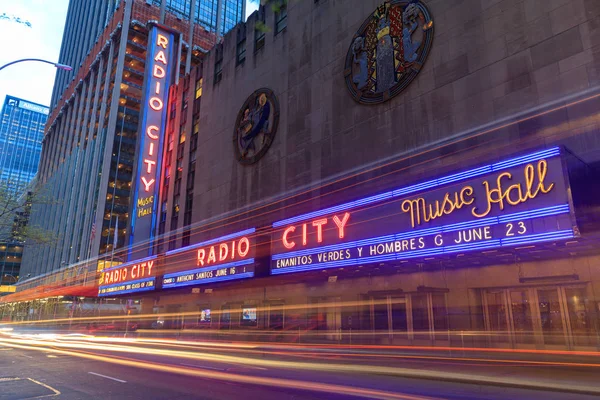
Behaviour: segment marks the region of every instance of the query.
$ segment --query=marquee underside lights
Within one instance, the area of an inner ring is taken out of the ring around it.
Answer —
[[[129,244],[134,245],[153,238],[157,220],[158,192],[158,182],[162,165],[163,149],[168,91],[171,81],[173,58],[175,46],[175,35],[169,30],[162,26],[154,25],[151,30],[146,63],[146,79],[144,91],[144,102],[141,127],[138,137],[137,163],[130,232]],[[153,246],[145,246],[149,249],[145,255],[149,255]],[[135,258],[130,252],[129,259]]]
[[[559,148],[553,148],[424,182],[274,223],[273,227],[278,229],[272,235],[271,270],[273,275],[312,270],[428,257],[439,255],[568,239],[579,235],[575,224],[568,180]]]

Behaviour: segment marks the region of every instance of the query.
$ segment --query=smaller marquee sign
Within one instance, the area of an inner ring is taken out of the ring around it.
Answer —
[[[157,257],[153,256],[147,258],[133,261],[108,268],[102,271],[98,284],[99,284],[98,296],[108,296],[124,294],[154,290],[155,288]]]
[[[162,288],[171,288],[247,278],[254,276],[255,258],[255,245],[254,228],[227,235],[189,246],[167,252],[165,262],[169,269],[183,269],[182,271],[164,274]]]

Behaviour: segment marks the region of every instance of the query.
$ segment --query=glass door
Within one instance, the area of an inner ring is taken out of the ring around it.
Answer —
[[[509,330],[508,305],[506,290],[496,290],[494,291],[485,291],[484,293],[483,300],[485,308],[485,312],[484,314],[487,334],[490,342],[493,343],[505,344],[510,342]]]
[[[549,289],[537,289],[539,313],[544,344],[549,345],[565,345],[566,334],[563,307],[558,288],[551,288]]]
[[[564,347],[588,347],[596,345],[596,339],[595,330],[591,323],[591,309],[586,294],[585,287],[543,287],[484,290],[482,294],[486,329],[488,333],[490,342],[518,347],[522,345],[526,347],[536,344],[540,345]]]
[[[268,325],[269,329],[276,330],[282,330],[284,327],[284,303],[273,303],[269,304]]]
[[[439,339],[448,340],[448,331],[446,297],[445,293],[418,293],[414,294],[378,296],[371,297],[371,312],[374,335],[379,338],[386,338],[390,341],[396,339],[417,339],[430,340]]]
[[[407,300],[405,296],[401,297],[390,297],[390,301],[389,305],[391,321],[391,332],[392,338],[395,337],[406,339],[408,338],[408,334],[409,320],[407,312]]]
[[[562,295],[565,299],[569,331],[572,346],[596,346],[596,336],[591,323],[589,302],[587,298],[585,288],[583,287],[566,287],[561,289]]]
[[[522,289],[497,289],[484,291],[483,296],[484,312],[485,324],[489,342],[498,345],[503,346],[520,347],[517,345],[524,344],[530,345],[535,343],[535,333],[533,328],[532,305],[530,300],[534,295],[531,290],[526,288]]]
[[[528,289],[520,290],[516,289],[514,290],[510,290],[508,295],[510,303],[510,307],[509,307],[512,337],[514,343],[521,344],[531,344],[535,343],[535,334],[533,328],[533,322],[531,308],[531,304],[529,300],[530,294]]]

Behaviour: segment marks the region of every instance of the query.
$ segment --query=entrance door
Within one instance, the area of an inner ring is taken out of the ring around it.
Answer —
[[[341,300],[340,297],[322,297],[322,298],[313,298],[313,305],[316,301],[317,306],[312,316],[314,327],[309,326],[308,329],[314,329],[318,330],[318,338],[322,339],[339,341],[341,338],[341,308],[339,304]]]
[[[371,310],[373,333],[378,337],[387,337],[388,341],[406,339],[412,340],[416,339],[431,340],[440,339],[447,340],[447,325],[446,298],[445,293],[415,293],[413,294],[375,296],[371,298]]]
[[[565,345],[567,336],[565,319],[564,306],[561,301],[560,290],[557,288],[551,288],[547,289],[537,289],[539,315],[544,344],[549,345]]]
[[[330,306],[326,310],[326,318],[327,340],[341,340],[341,309],[339,305],[340,300],[339,296],[334,298],[329,298],[326,300]]]
[[[376,335],[386,336],[391,341],[394,337],[408,339],[409,325],[412,333],[412,322],[409,314],[407,311],[407,296],[391,296],[378,296],[372,298],[372,325]]]
[[[490,342],[503,346],[519,347],[524,346],[529,347],[535,344],[553,347],[595,346],[594,332],[590,320],[590,309],[584,287],[556,287],[498,289],[484,290],[482,298],[484,306],[484,313],[486,328]]]

